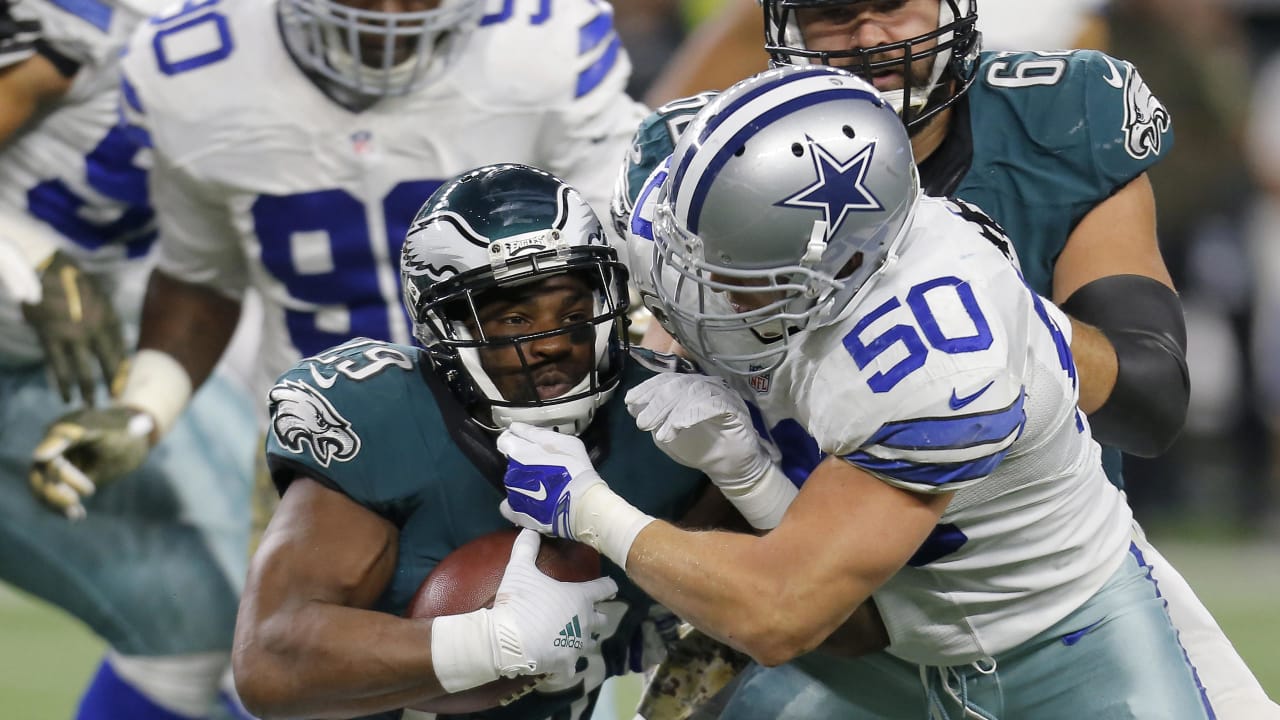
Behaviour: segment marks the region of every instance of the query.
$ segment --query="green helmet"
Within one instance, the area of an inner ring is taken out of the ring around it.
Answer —
[[[617,388],[627,351],[626,316],[628,301],[626,270],[607,241],[598,217],[576,190],[553,175],[525,165],[499,164],[474,169],[444,184],[427,200],[413,221],[403,247],[401,263],[405,307],[414,324],[414,335],[427,351],[433,367],[452,392],[482,424],[498,430],[516,421],[580,433]],[[594,294],[590,316],[550,331],[486,338],[478,312],[488,291],[514,287],[570,272],[583,279]],[[481,364],[479,350],[487,348],[516,348],[528,389],[534,389],[538,368],[523,344],[564,333],[579,339],[585,330],[594,336],[594,365],[576,385],[555,397],[539,399],[536,392],[523,393],[521,398],[506,398]]]

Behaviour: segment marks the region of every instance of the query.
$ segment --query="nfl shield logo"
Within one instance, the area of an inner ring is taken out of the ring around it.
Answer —
[[[763,373],[749,376],[748,383],[753,390],[758,394],[763,394],[768,393],[771,381],[769,373]],[[749,370],[755,370],[762,369],[760,366],[751,366]]]

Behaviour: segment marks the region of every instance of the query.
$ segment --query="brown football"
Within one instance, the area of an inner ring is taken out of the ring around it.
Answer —
[[[476,538],[451,552],[436,566],[419,587],[405,613],[406,617],[426,618],[467,613],[483,607],[492,607],[498,586],[504,573],[518,529],[511,528],[496,531]],[[439,714],[464,714],[492,708],[506,703],[528,692],[536,681],[534,677],[501,678],[465,691],[444,695],[414,706],[416,710]],[[560,581],[583,582],[600,577],[602,573],[600,557],[596,551],[580,543],[543,537],[535,565],[545,574]]]

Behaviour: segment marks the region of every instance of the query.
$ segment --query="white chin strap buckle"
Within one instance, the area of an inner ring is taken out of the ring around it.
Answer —
[[[810,236],[800,263],[804,267],[812,267],[820,261],[827,244],[827,233],[828,223],[820,220],[813,223]]]

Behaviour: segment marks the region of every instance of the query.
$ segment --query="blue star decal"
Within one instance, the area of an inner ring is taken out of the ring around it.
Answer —
[[[815,183],[774,205],[778,206],[821,209],[827,224],[827,238],[832,236],[849,212],[880,211],[885,208],[866,186],[866,178],[876,145],[875,141],[871,142],[846,162],[840,162],[828,150],[806,135],[816,175]]]

